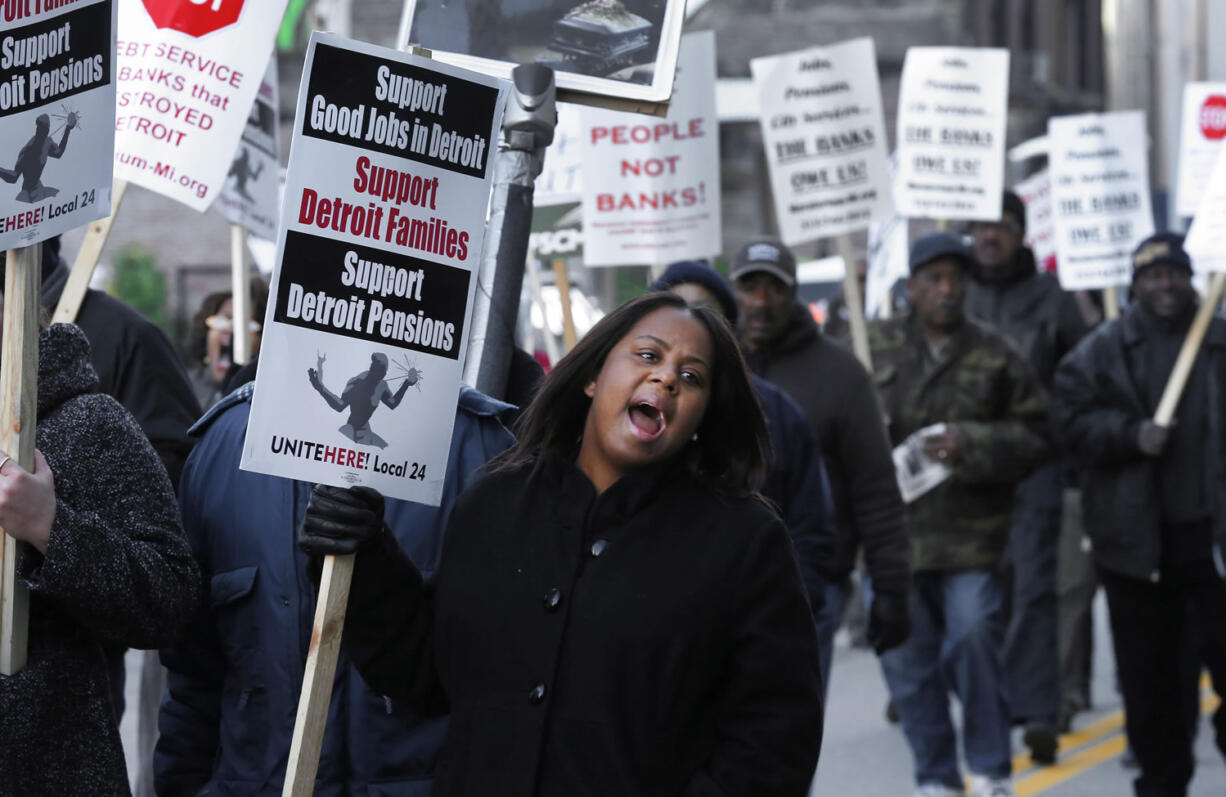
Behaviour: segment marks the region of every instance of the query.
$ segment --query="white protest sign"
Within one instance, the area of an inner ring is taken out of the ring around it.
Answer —
[[[1184,247],[1192,259],[1194,268],[1197,273],[1226,271],[1226,149],[1220,149],[1200,200],[1200,204],[1185,238]]]
[[[229,169],[222,189],[213,208],[231,223],[240,225],[252,233],[267,239],[275,239],[279,209],[278,140],[278,95],[275,57],[270,60]]]
[[[1138,111],[1054,117],[1048,123],[1055,238],[1060,283],[1065,290],[1099,289],[1124,284],[1131,279],[1131,254],[1136,245],[1154,231],[1149,189],[1144,112]]]
[[[890,215],[892,208],[884,119],[873,40],[862,38],[827,47],[816,47],[775,57],[753,59],[751,68],[761,101],[760,121],[781,237],[789,246],[855,231]]]
[[[583,131],[579,107],[571,104],[557,104],[557,123],[555,127],[553,140],[546,150],[541,174],[536,178],[534,188],[534,206],[547,205],[575,199],[582,193],[583,173],[581,156]]]
[[[442,491],[465,352],[475,279],[473,269],[480,259],[496,144],[507,91],[502,81],[414,56],[317,32],[310,38],[300,90],[279,234],[277,265],[272,282],[254,398],[240,467],[258,472],[335,485],[368,485],[391,497],[438,505]]]
[[[710,30],[683,35],[677,63],[677,76],[668,113],[664,119],[591,108],[582,109],[583,212],[585,239],[585,263],[588,267],[639,264],[659,264],[714,255],[722,250],[720,204],[718,122],[715,105],[715,36]]]
[[[1054,235],[1054,223],[1051,200],[1051,186],[1050,173],[1046,168],[1015,184],[1013,190],[1025,203],[1025,233],[1024,244],[1031,249],[1040,268],[1052,272],[1056,271],[1056,255]]]
[[[1009,69],[1009,52],[1003,49],[932,47],[913,47],[907,50],[901,81],[897,129],[899,179],[895,186],[895,203],[901,216],[952,220],[999,220],[1004,180],[1003,166],[1006,131]]]
[[[1175,210],[1177,215],[1186,217],[1195,215],[1226,133],[1226,83],[1188,83],[1184,87],[1181,137]]]
[[[115,88],[113,78],[115,59],[115,8],[110,0],[80,0],[75,3],[5,3],[0,28],[3,38],[3,57],[0,61],[0,188],[0,250],[26,246],[110,215]],[[58,10],[39,10],[45,5]]]
[[[274,37],[286,6],[286,0],[119,0],[115,177],[135,183],[203,212],[215,200],[225,180],[267,64]]]
[[[891,291],[899,279],[905,279],[909,274],[909,221],[904,217],[892,216],[887,220],[870,226],[868,236],[867,267],[865,285],[865,314],[867,318],[876,318],[885,314],[883,309],[891,305]]]
[[[952,469],[943,463],[932,459],[924,452],[924,444],[928,438],[945,434],[947,430],[946,424],[941,423],[922,428],[913,433],[893,450],[893,457],[896,468],[896,477],[904,502],[911,503],[941,484],[952,475]]]

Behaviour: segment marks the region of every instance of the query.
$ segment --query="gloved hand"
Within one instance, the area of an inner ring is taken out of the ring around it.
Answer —
[[[1138,431],[1138,446],[1141,451],[1148,456],[1155,457],[1161,456],[1169,439],[1170,427],[1160,426],[1149,420],[1143,420],[1140,425]]]
[[[867,639],[878,655],[898,646],[905,642],[909,636],[911,627],[907,595],[894,592],[874,592],[872,601],[867,633]]]
[[[345,555],[371,548],[380,541],[384,532],[384,498],[377,490],[364,486],[341,488],[317,484],[312,491],[303,522],[298,530],[297,541],[298,547],[310,556]]]

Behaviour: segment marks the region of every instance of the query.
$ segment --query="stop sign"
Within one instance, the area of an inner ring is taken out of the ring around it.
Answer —
[[[1199,120],[1202,133],[1207,140],[1220,140],[1226,137],[1226,96],[1215,94],[1206,98],[1200,109]]]
[[[200,37],[233,24],[237,21],[243,8],[244,0],[142,0],[156,27],[173,29],[194,37]]]

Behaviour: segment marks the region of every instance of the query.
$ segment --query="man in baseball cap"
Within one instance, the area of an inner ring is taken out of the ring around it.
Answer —
[[[797,300],[796,257],[780,240],[766,237],[751,240],[736,253],[730,274],[738,310],[737,327],[750,369],[758,376],[774,383],[801,407],[815,435],[830,478],[834,501],[836,548],[823,607],[815,618],[823,662],[823,677],[827,680],[834,634],[850,587],[849,578],[862,545],[876,597],[868,622],[868,638],[879,654],[900,644],[908,636],[908,594],[910,577],[902,505],[882,421],[868,373],[851,352],[822,333],[806,306]]]

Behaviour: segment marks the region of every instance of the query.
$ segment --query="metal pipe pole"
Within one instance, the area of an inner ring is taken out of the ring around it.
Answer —
[[[503,119],[503,135],[495,161],[490,215],[478,274],[467,354],[463,374],[464,382],[493,397],[505,398],[513,347],[533,209],[534,180],[542,169],[545,149],[552,141],[557,119],[555,103],[556,91],[552,69],[536,64],[517,66],[512,73],[513,88]]]

